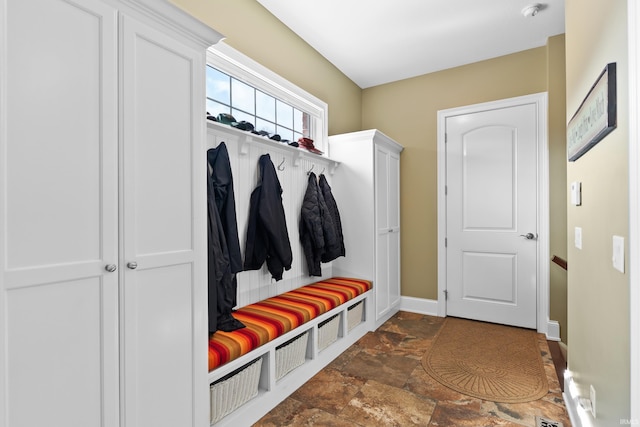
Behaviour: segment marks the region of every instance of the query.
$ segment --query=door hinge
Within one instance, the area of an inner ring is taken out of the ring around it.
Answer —
[[[449,239],[445,238],[445,243],[444,241],[445,245],[445,249],[448,245],[448,240]]]
[[[447,143],[448,141],[448,135],[446,132],[444,135],[444,142]]]
[[[445,300],[448,300],[448,290],[444,290],[443,292],[445,296]]]
[[[445,185],[444,192],[445,196],[449,195],[448,194],[448,186]]]

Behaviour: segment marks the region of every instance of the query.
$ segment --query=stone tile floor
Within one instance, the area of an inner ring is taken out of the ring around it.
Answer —
[[[464,395],[445,387],[430,377],[423,369],[421,360],[445,319],[400,311],[377,330],[366,335],[254,425],[259,427],[308,426],[362,427],[381,426],[474,426],[535,426],[535,417],[539,416],[562,423],[564,427],[570,427],[570,421],[562,397],[562,393],[547,342],[542,334],[537,335],[549,385],[549,394],[536,401],[519,404],[496,403]]]

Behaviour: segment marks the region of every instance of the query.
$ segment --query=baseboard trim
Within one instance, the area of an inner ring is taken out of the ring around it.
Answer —
[[[434,316],[438,316],[438,301],[436,300],[427,299],[412,297],[402,296],[400,300],[400,310],[405,311],[422,314]]]
[[[577,387],[569,370],[565,370],[564,383],[565,385],[563,395],[563,399],[573,427],[592,427],[593,425],[591,413],[580,405],[580,398]]]

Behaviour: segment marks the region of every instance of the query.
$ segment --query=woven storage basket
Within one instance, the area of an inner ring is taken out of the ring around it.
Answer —
[[[324,321],[318,325],[318,347],[320,351],[324,349],[337,340],[339,330],[340,318],[338,313],[332,317]]]
[[[276,364],[276,379],[280,379],[288,373],[305,362],[307,345],[309,333],[308,331],[277,347],[275,360]]]
[[[347,328],[349,331],[362,322],[363,308],[364,306],[363,301],[361,301],[348,308],[347,315]]]
[[[211,406],[210,423],[213,424],[256,396],[257,397],[262,363],[262,356],[255,361],[233,372],[218,380],[210,386],[210,394]]]

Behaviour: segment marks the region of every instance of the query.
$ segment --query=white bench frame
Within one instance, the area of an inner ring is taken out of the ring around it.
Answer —
[[[373,313],[373,289],[362,294],[296,328],[289,332],[214,370],[209,373],[209,380],[210,384],[257,359],[263,357],[258,396],[252,399],[213,425],[217,427],[230,426],[252,425],[265,415],[367,333],[375,329],[375,319]],[[307,348],[305,363],[280,379],[276,380],[275,369],[275,355],[276,347],[308,331],[310,332]],[[322,350],[318,349],[318,324],[340,313],[340,323],[337,341]],[[349,331],[347,327],[347,309],[360,301],[364,301],[363,314],[364,318],[362,322]]]

